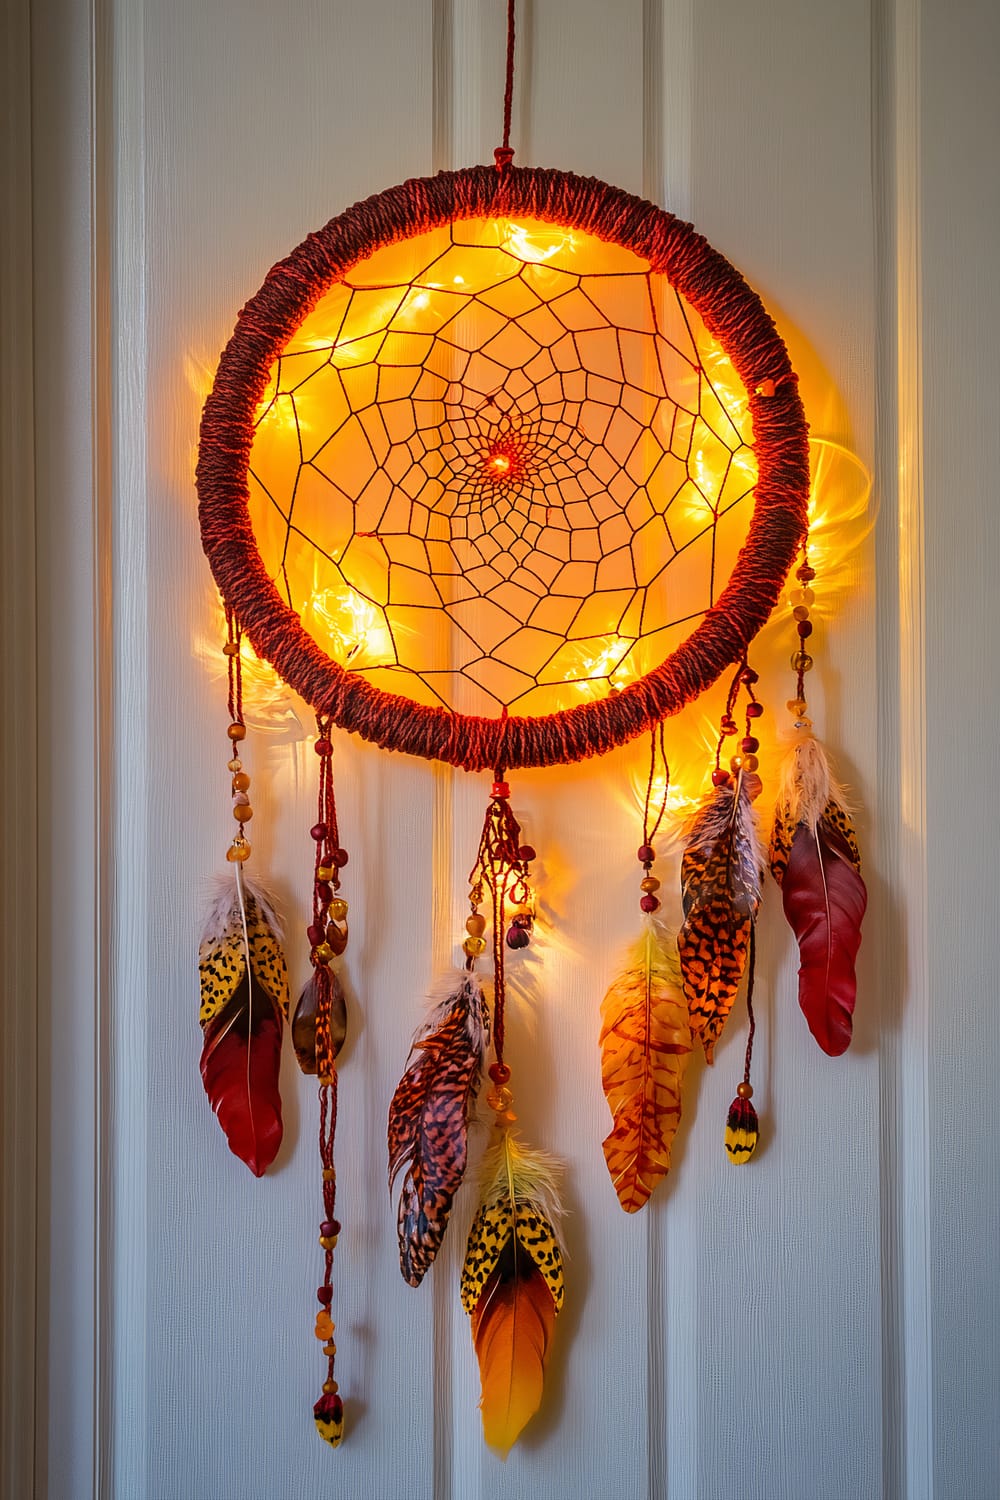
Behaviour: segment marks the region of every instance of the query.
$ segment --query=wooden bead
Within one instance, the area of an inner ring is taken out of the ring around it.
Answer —
[[[227,734],[231,741],[242,741],[246,736],[246,728],[242,723],[232,722],[227,730]]]
[[[467,918],[465,926],[469,935],[475,938],[481,937],[485,930],[486,924],[485,918],[480,913],[474,913]]]
[[[736,1093],[739,1098],[744,1099],[751,1099],[753,1095],[753,1088],[748,1082],[741,1082],[737,1087]]]
[[[651,875],[645,877],[640,883],[640,889],[646,892],[656,892],[660,887],[661,883],[659,879]]]
[[[335,1169],[331,1167],[323,1168],[322,1179],[325,1182],[335,1181],[336,1177]]]
[[[252,782],[249,775],[241,771],[234,775],[232,781],[232,788],[234,792],[246,792]]]
[[[338,1383],[334,1380],[327,1379],[329,1380],[324,1381],[322,1388],[324,1394],[335,1394],[338,1389]]]
[[[228,641],[223,647],[223,653],[230,657],[238,655],[240,651],[240,647],[238,643],[233,641]]]
[[[797,621],[805,621],[809,619],[809,609],[803,605],[798,605],[793,610],[793,618]]]
[[[759,763],[757,756],[752,754],[747,754],[742,757],[742,763],[744,771],[750,772],[754,772],[758,769]]]

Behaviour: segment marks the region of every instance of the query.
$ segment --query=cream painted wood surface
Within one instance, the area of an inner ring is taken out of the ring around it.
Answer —
[[[857,796],[872,900],[855,1047],[836,1064],[820,1056],[797,1015],[789,940],[774,899],[762,920],[758,1093],[767,1141],[750,1169],[734,1172],[719,1144],[744,1045],[734,1025],[711,1072],[698,1068],[670,1183],[634,1221],[618,1210],[599,1149],[608,1124],[596,1056],[598,1003],[635,926],[636,748],[566,772],[516,777],[516,809],[541,856],[547,921],[531,997],[516,1002],[509,1029],[524,1131],[565,1159],[569,1290],[543,1413],[503,1466],[481,1445],[469,1327],[456,1297],[457,1237],[419,1294],[401,1283],[384,1174],[384,1112],[433,970],[447,950],[484,804],[478,781],[338,740],[338,795],[351,862],[353,1035],[341,1080],[338,1374],[348,1402],[350,1438],[335,1455],[314,1437],[310,1411],[322,1370],[310,1333],[318,1274],[315,1097],[286,1058],[286,1139],[274,1171],[257,1183],[227,1151],[200,1089],[193,956],[207,875],[221,867],[230,820],[211,581],[198,544],[192,477],[200,400],[237,310],[274,260],[347,203],[407,176],[489,157],[498,138],[503,20],[497,0],[288,0],[285,5],[101,0],[89,34],[84,3],[36,0],[33,25],[37,215],[62,252],[36,261],[36,285],[58,299],[35,317],[35,369],[61,368],[38,439],[43,591],[39,608],[42,856],[87,893],[60,922],[80,961],[65,982],[42,964],[41,1215],[39,1386],[35,1494],[58,1500],[289,1500],[304,1493],[411,1500],[619,1495],[622,1499],[993,1500],[998,1318],[989,1114],[1000,1051],[987,981],[997,911],[985,817],[997,771],[988,629],[968,629],[952,601],[983,624],[996,546],[995,345],[974,335],[998,310],[988,251],[1000,221],[988,169],[953,171],[998,136],[988,80],[998,38],[990,6],[966,4],[958,27],[930,0],[781,0],[753,9],[719,0],[524,0],[514,135],[519,160],[595,173],[690,217],[763,294],[792,346],[816,437],[847,446],[878,474],[880,526],[837,570],[835,624],[822,627],[815,718]],[[306,714],[253,737],[256,854],[290,911],[301,902],[314,794]],[[771,631],[757,654],[778,718],[787,694],[787,638]],[[959,422],[949,412],[971,346],[980,378]],[[925,923],[931,909],[969,911],[966,927]],[[55,706],[70,702],[75,742],[67,752]],[[923,572],[921,452],[926,455],[928,545]],[[72,753],[74,800],[52,806]],[[305,939],[292,935],[289,956],[301,981]],[[956,774],[970,789],[957,814]]]

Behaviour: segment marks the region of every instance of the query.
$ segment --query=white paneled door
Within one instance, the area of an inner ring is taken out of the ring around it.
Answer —
[[[285,1057],[286,1137],[274,1168],[259,1182],[227,1151],[200,1086],[195,948],[208,877],[222,866],[230,832],[216,598],[199,540],[192,475],[201,402],[237,312],[274,262],[346,205],[405,178],[490,159],[500,134],[505,8],[500,0],[33,0],[10,9],[30,91],[9,93],[34,166],[4,198],[32,220],[4,276],[33,274],[18,327],[33,352],[34,525],[5,526],[4,583],[36,625],[38,711],[3,763],[4,791],[33,838],[22,771],[37,764],[38,935],[26,917],[7,978],[38,970],[38,1027],[7,1005],[4,1032],[38,1068],[5,1057],[5,1146],[27,1219],[5,1218],[4,1251],[36,1315],[5,1303],[5,1477],[11,1500],[286,1500],[325,1495],[358,1500],[993,1500],[1000,1491],[996,1172],[991,1137],[1000,1050],[995,1014],[997,678],[987,601],[998,562],[996,286],[998,26],[992,5],[921,0],[521,0],[513,136],[518,161],[597,175],[688,217],[741,269],[775,315],[800,372],[817,458],[846,450],[875,481],[871,512],[836,529],[813,715],[855,797],[871,896],[854,1046],[835,1063],[817,1051],[795,1006],[795,959],[776,899],[761,919],[757,1093],[766,1141],[750,1167],[734,1171],[721,1148],[722,1121],[742,1068],[743,1037],[732,1027],[711,1071],[698,1066],[672,1176],[640,1216],[620,1212],[600,1152],[608,1126],[597,1055],[600,1001],[634,929],[640,745],[567,771],[518,776],[515,807],[541,857],[545,929],[531,995],[515,997],[510,1040],[524,1130],[565,1161],[567,1292],[542,1413],[504,1464],[482,1445],[469,1324],[457,1297],[458,1234],[418,1293],[401,1281],[385,1175],[385,1111],[431,977],[450,950],[485,801],[483,780],[337,739],[338,798],[350,862],[352,1039],[342,1072],[335,1300],[349,1438],[333,1453],[314,1434],[311,1413],[323,1367],[311,1332],[319,1270],[315,1091]],[[308,712],[288,697],[253,737],[255,854],[288,910],[301,908],[315,795]],[[787,636],[771,631],[759,649],[769,702],[782,720],[790,681]],[[294,986],[306,973],[304,934],[288,942]],[[19,558],[36,550],[37,608]]]

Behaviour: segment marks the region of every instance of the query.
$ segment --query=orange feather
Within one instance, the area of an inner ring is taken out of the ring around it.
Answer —
[[[487,1444],[505,1458],[529,1420],[535,1415],[542,1401],[546,1360],[556,1315],[555,1303],[545,1279],[514,1236],[508,1242],[472,1316],[472,1334],[480,1371],[482,1396],[481,1405],[484,1436]]]

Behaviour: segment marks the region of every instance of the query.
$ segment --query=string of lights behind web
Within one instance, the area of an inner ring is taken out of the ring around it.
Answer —
[[[679,295],[635,254],[581,233],[530,221],[471,220],[426,233],[377,252],[324,295],[278,358],[258,413],[249,470],[251,518],[262,559],[283,594],[324,650],[383,689],[466,713],[546,714],[615,691],[655,667],[685,638],[724,586],[750,523],[756,468],[743,390],[732,366]]]

